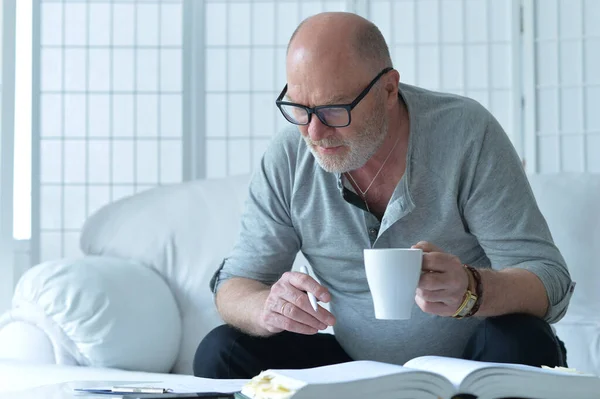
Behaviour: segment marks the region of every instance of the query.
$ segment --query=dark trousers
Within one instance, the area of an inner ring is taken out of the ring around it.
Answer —
[[[265,338],[249,336],[228,325],[222,325],[211,331],[200,344],[196,353],[193,366],[195,376],[210,378],[230,379],[237,378],[244,379],[253,377],[267,369],[294,369],[314,367],[345,362],[352,360],[341,347],[333,335],[329,334],[304,335],[284,332]],[[498,317],[486,318],[478,327],[467,343],[462,358],[490,362],[515,363],[536,366],[566,366],[566,351],[562,342],[555,337],[550,326],[539,318],[522,314],[513,314]]]

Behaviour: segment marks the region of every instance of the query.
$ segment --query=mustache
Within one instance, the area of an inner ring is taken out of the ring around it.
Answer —
[[[313,140],[309,137],[305,137],[305,139],[306,143],[312,146],[318,146],[327,148],[328,147],[334,147],[341,146],[346,144],[344,140],[335,139],[329,138],[316,141]]]

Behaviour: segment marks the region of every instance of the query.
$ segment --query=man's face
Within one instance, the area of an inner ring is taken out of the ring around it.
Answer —
[[[342,173],[357,169],[363,166],[376,152],[384,141],[387,131],[388,124],[384,98],[381,92],[381,86],[377,83],[367,95],[351,112],[351,125],[341,128],[335,128],[324,125],[315,115],[312,116],[310,124],[298,127],[309,149],[321,167],[328,172],[335,173]],[[339,79],[339,75],[329,78],[325,76],[320,77],[315,73],[311,74],[310,78],[303,80],[290,73],[288,77],[288,97],[290,101],[311,107],[321,105],[344,104],[352,102],[355,98],[367,85],[372,77],[361,78]],[[354,82],[350,86],[347,82]]]
[[[365,112],[363,120],[353,117],[351,125],[344,128],[330,128],[323,125],[315,116],[310,124],[319,124],[323,128],[332,130],[331,134],[321,139],[313,140],[309,132],[311,126],[298,126],[309,149],[319,164],[325,171],[333,173],[342,173],[354,170],[363,166],[379,148],[384,140],[387,130],[387,120],[384,109],[383,104],[372,109],[370,113]]]

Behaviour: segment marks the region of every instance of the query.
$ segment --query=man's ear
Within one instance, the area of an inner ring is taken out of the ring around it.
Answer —
[[[398,71],[394,69],[387,74],[390,76],[386,76],[386,81],[385,88],[387,96],[387,100],[390,106],[393,106],[397,103],[397,99],[399,91],[399,85],[400,75]]]

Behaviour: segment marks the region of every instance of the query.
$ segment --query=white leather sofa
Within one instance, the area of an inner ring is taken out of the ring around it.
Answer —
[[[89,218],[82,229],[81,248],[85,256],[78,259],[61,259],[37,265],[21,277],[14,296],[12,309],[0,317],[0,380],[0,392],[36,385],[80,379],[93,380],[112,379],[151,380],[172,379],[178,374],[191,374],[193,357],[198,343],[206,333],[222,322],[215,310],[208,282],[215,269],[231,248],[237,236],[239,220],[247,190],[248,175],[221,179],[190,182],[156,188],[108,205]],[[600,375],[600,227],[600,175],[583,174],[530,175],[532,187],[558,246],[563,252],[577,285],[567,316],[554,327],[567,346],[569,366]]]

